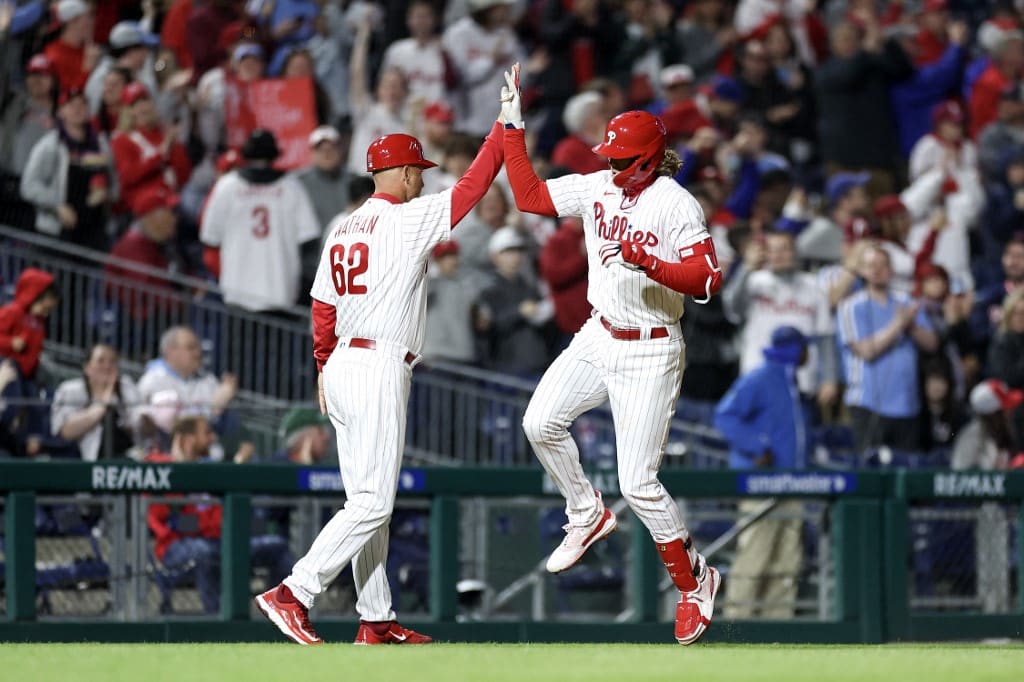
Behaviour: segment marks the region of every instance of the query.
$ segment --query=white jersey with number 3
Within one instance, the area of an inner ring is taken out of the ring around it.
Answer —
[[[685,257],[685,249],[710,237],[702,210],[695,198],[671,178],[660,177],[633,201],[626,200],[622,190],[613,183],[611,170],[583,175],[570,175],[546,181],[546,185],[559,216],[582,216],[589,263],[588,300],[600,314],[617,326],[636,328],[674,325],[683,315],[683,296],[638,272],[619,266],[603,267],[599,250],[607,243],[631,240],[640,243],[648,253],[666,262],[677,263]]]
[[[339,338],[356,337],[397,344],[418,355],[422,347],[426,308],[427,260],[433,247],[448,237],[451,231],[452,190],[448,190],[400,203],[384,195],[374,195],[350,215],[335,219],[328,228],[326,241],[311,293],[312,298],[336,307],[336,334]]]

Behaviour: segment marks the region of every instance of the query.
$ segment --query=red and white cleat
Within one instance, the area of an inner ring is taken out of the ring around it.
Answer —
[[[714,609],[714,600],[721,583],[720,573],[713,567],[708,566],[703,579],[694,591],[686,593],[682,593],[677,608],[674,634],[678,642],[683,645],[693,644],[703,635],[710,625]]]
[[[597,494],[600,512],[595,521],[589,525],[580,527],[569,525],[564,526],[566,536],[558,547],[552,552],[546,563],[546,570],[552,573],[558,573],[566,570],[576,564],[582,557],[588,548],[617,529],[617,519],[612,511],[604,507],[600,493]]]
[[[376,623],[361,622],[354,643],[358,645],[403,644],[428,644],[433,641],[431,637],[416,632],[402,626],[395,621]]]
[[[288,638],[301,645],[318,645],[324,642],[314,631],[309,620],[308,609],[296,599],[288,587],[282,584],[257,596],[255,602],[264,615]]]

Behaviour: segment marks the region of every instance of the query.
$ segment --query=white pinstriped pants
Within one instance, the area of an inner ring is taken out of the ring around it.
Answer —
[[[523,427],[536,455],[567,501],[566,512],[570,523],[579,526],[591,524],[599,512],[593,487],[584,474],[577,447],[568,430],[574,418],[609,399],[616,430],[616,444],[620,492],[657,542],[667,542],[688,536],[678,507],[657,478],[671,419],[674,413],[684,367],[684,344],[677,325],[667,338],[630,341],[613,339],[596,315],[585,323],[567,348],[545,372],[526,410]]]
[[[349,561],[353,562],[353,574],[358,597],[356,609],[362,619],[368,621],[386,621],[395,619],[386,572],[390,520],[393,510],[405,440],[406,418],[412,369],[399,359],[385,352],[338,347],[324,366],[325,397],[329,415],[337,434],[340,469],[346,493],[346,503],[320,532],[306,555],[297,562],[284,582],[301,602],[310,608],[317,596],[322,594]]]

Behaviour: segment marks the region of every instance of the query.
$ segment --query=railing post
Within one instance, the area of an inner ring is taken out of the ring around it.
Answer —
[[[1024,615],[1024,582],[1021,578],[1024,573],[1024,500],[1018,500],[1017,542],[1018,550],[1017,565],[1018,569],[1018,586],[1019,612]]]
[[[6,612],[9,620],[35,620],[35,494],[31,492],[12,492],[7,495],[5,506],[5,548]]]
[[[228,493],[224,496],[221,547],[221,616],[223,620],[243,620],[249,618],[250,589],[249,584],[250,560],[251,512],[251,496],[247,493]]]
[[[857,623],[861,641],[865,643],[876,643],[882,641],[882,574],[879,564],[883,560],[881,542],[880,501],[841,499],[835,502],[833,508],[833,538],[836,560],[836,610],[839,620]]]
[[[908,637],[910,616],[907,568],[909,545],[909,505],[905,499],[895,498],[887,500],[883,503],[883,538],[882,552],[884,571],[882,597],[885,607],[883,611],[886,622],[885,641],[902,640]]]
[[[631,547],[634,565],[631,575],[631,586],[635,601],[634,620],[640,622],[652,622],[657,620],[660,597],[659,586],[662,565],[652,540],[646,528],[635,516],[632,525]]]
[[[430,611],[433,619],[439,621],[453,621],[457,614],[457,595],[456,584],[459,578],[459,498],[447,496],[438,496],[432,500],[430,530]]]

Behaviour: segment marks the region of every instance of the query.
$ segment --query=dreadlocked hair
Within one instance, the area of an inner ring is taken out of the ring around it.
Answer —
[[[656,170],[656,175],[672,177],[676,175],[683,166],[683,162],[677,152],[672,149],[666,149],[663,157]]]

